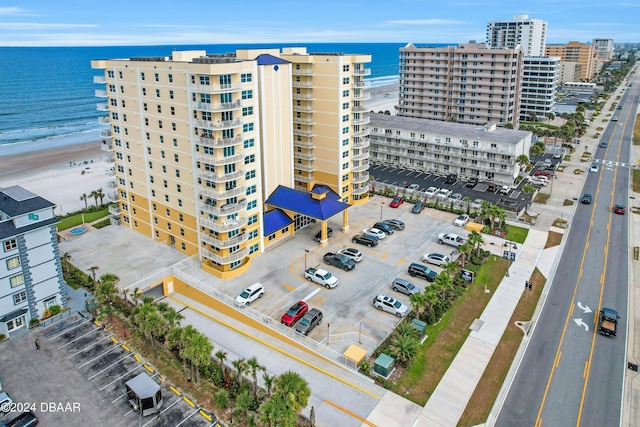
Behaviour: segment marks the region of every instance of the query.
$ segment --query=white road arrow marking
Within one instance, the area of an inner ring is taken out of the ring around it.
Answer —
[[[584,308],[579,301],[577,304],[577,305],[585,314],[587,313],[591,313],[592,311],[588,306],[584,306]]]
[[[580,326],[584,326],[586,331],[588,332],[589,330],[589,326],[585,323],[583,322],[581,318],[579,319],[574,319],[574,323],[575,322],[577,326],[582,327]]]

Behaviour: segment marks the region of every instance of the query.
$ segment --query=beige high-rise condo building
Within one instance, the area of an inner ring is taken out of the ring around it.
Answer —
[[[365,202],[368,188],[368,128],[363,108],[367,55],[309,54],[302,48],[284,49],[241,50],[226,54],[208,54],[204,51],[173,51],[171,56],[92,60],[92,68],[104,69],[104,76],[96,76],[93,81],[107,85],[105,89],[96,91],[97,96],[106,98],[107,102],[98,104],[98,109],[109,113],[100,121],[111,126],[104,134],[113,138],[104,148],[113,151],[115,181],[113,185],[117,192],[118,206],[111,209],[118,222],[189,255],[197,256],[205,270],[220,277],[231,277],[246,271],[252,258],[260,253],[270,244],[287,237],[314,219],[296,211],[283,212],[265,203],[268,197],[283,188],[311,191],[318,184],[328,186],[343,203]],[[346,228],[348,216],[343,212]]]
[[[400,49],[400,88],[398,116],[453,121],[464,123],[483,125],[490,122],[503,126],[510,122],[517,127],[518,121],[521,77],[524,54],[520,47],[512,49],[488,49],[486,45],[472,42],[458,46],[438,47],[419,47],[409,44]]]
[[[547,22],[524,15],[517,15],[511,20],[490,22],[487,24],[486,37],[486,42],[489,49],[508,49],[521,45],[526,56],[533,56],[540,57],[545,55],[545,51],[547,27]]]
[[[595,47],[591,44],[581,43],[576,41],[572,41],[567,44],[548,44],[545,50],[546,56],[556,56],[561,58],[561,62],[576,62],[581,65],[580,74],[580,81],[589,81],[593,79],[596,67],[596,60]]]
[[[594,38],[592,42],[593,46],[594,46],[596,55],[597,55],[598,59],[605,61],[609,61],[613,58],[614,44],[614,39],[610,38]]]

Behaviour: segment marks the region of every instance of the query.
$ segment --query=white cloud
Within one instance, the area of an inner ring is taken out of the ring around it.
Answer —
[[[396,20],[386,21],[387,24],[413,25],[442,25],[459,24],[463,24],[463,21],[452,20],[442,19],[419,19],[417,20]]]
[[[17,7],[0,7],[0,15],[25,15],[27,14],[25,9]]]
[[[70,24],[48,23],[19,22],[0,22],[0,28],[7,29],[14,31],[48,30],[61,30],[77,28],[95,28],[99,26],[95,24]]]

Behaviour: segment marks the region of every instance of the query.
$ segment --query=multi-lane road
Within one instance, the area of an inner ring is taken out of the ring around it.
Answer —
[[[630,154],[633,128],[640,92],[640,77],[633,77],[631,87],[627,87],[620,101],[621,109],[601,113],[619,117],[618,121],[610,121],[600,140],[609,143],[606,148],[589,147],[594,153],[594,163],[600,165],[599,172],[588,173],[583,192],[593,194],[593,204],[577,206],[545,305],[533,328],[527,349],[496,421],[496,426],[620,426],[626,357],[629,281],[629,214]],[[617,337],[607,337],[597,333],[597,313],[603,306],[617,310],[620,316]],[[627,206],[627,213],[623,216],[614,214],[612,207],[615,203]]]

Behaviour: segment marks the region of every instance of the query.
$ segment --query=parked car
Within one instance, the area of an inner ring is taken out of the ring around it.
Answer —
[[[552,176],[553,174],[553,172],[552,171],[544,170],[539,169],[539,170],[534,171],[533,175],[536,176],[540,176],[548,178]]]
[[[618,204],[614,205],[614,213],[617,214],[624,215],[625,213],[625,206],[623,205]]]
[[[460,227],[464,227],[469,221],[469,215],[463,214],[459,216],[454,220],[454,225]]]
[[[445,180],[446,185],[447,184],[451,184],[455,183],[458,179],[457,174],[453,173],[449,173],[451,174],[448,174]]]
[[[593,164],[590,168],[589,171],[592,172],[596,173],[599,172],[599,166],[597,164]]]
[[[592,200],[592,195],[588,193],[585,193],[582,198],[581,201],[582,204],[591,204]]]
[[[29,410],[28,412],[23,412],[15,418],[5,424],[1,424],[7,427],[28,427],[38,425],[39,421],[35,414]]]
[[[362,230],[363,234],[367,235],[371,235],[376,237],[380,240],[384,239],[387,235],[382,231],[376,228],[367,228]]]
[[[412,263],[408,268],[408,274],[413,277],[419,277],[426,280],[430,282],[434,282],[437,275],[437,273],[426,266],[416,263]]]
[[[406,316],[408,312],[408,307],[393,298],[382,295],[379,295],[373,299],[373,305],[379,310],[388,312],[393,314],[401,318]]]
[[[552,162],[551,163],[551,159],[547,158],[548,159],[545,159],[543,163],[544,163],[545,166],[550,166]]]
[[[470,208],[473,209],[480,209],[484,200],[482,199],[476,199],[470,204]]]
[[[399,278],[395,278],[393,281],[391,286],[394,291],[409,295],[409,296],[420,292],[420,289],[406,279]]]
[[[306,313],[299,321],[295,326],[295,330],[302,334],[307,335],[318,325],[322,322],[323,316],[322,312],[314,307]]]
[[[454,193],[450,196],[450,200],[454,201],[456,203],[462,200],[463,197],[461,193]]]
[[[359,234],[361,235],[356,235],[352,237],[352,242],[355,243],[361,244],[369,247],[373,247],[377,245],[378,243],[378,239],[374,236],[363,234]]]
[[[394,197],[390,203],[390,207],[393,208],[397,208],[402,204],[404,203],[404,198],[402,197]]]
[[[551,157],[554,159],[562,159],[562,153],[556,153]]]
[[[281,323],[287,326],[291,327],[301,318],[308,312],[308,305],[304,301],[300,301],[293,305],[292,305],[282,317],[281,319]]]
[[[478,184],[479,180],[477,177],[471,177],[467,182],[465,185],[467,187],[474,187]]]
[[[497,184],[493,182],[490,182],[486,185],[488,185],[486,192],[487,191],[495,193],[498,189],[498,185]]]
[[[424,208],[424,202],[422,201],[417,201],[414,205],[411,212],[415,214],[419,214]]]
[[[411,191],[415,191],[420,189],[420,188],[419,184],[412,184],[407,187],[407,190]]]
[[[434,197],[440,190],[439,188],[431,186],[425,192],[425,194],[429,197]]]
[[[450,197],[453,191],[445,188],[443,188],[439,190],[436,196],[438,199],[442,199],[442,200],[446,199]]]
[[[355,266],[355,262],[349,258],[342,254],[336,253],[328,252],[323,256],[323,260],[327,265],[331,265],[342,269],[346,271],[353,270]],[[320,274],[320,271],[316,272]]]
[[[239,306],[246,306],[257,299],[262,297],[265,292],[264,286],[260,283],[255,283],[244,290],[236,297],[235,304]]]
[[[427,253],[422,256],[422,261],[431,264],[440,266],[443,264],[445,264],[450,262],[450,258],[447,256],[437,253]]]
[[[315,236],[315,240],[318,242],[322,241],[321,240],[321,231],[319,231]],[[328,227],[327,232],[327,238],[330,238],[332,235],[333,231],[331,227]]]
[[[406,227],[405,226],[404,222],[401,221],[396,219],[386,219],[382,221],[382,222],[392,227],[396,230],[402,230]]]
[[[376,222],[373,226],[373,228],[377,229],[384,232],[385,234],[390,235],[394,233],[394,228],[388,225],[383,222]]]
[[[351,248],[347,247],[347,248],[340,249],[337,253],[341,254],[352,260],[357,263],[363,260],[363,254],[358,250],[354,248]]]

